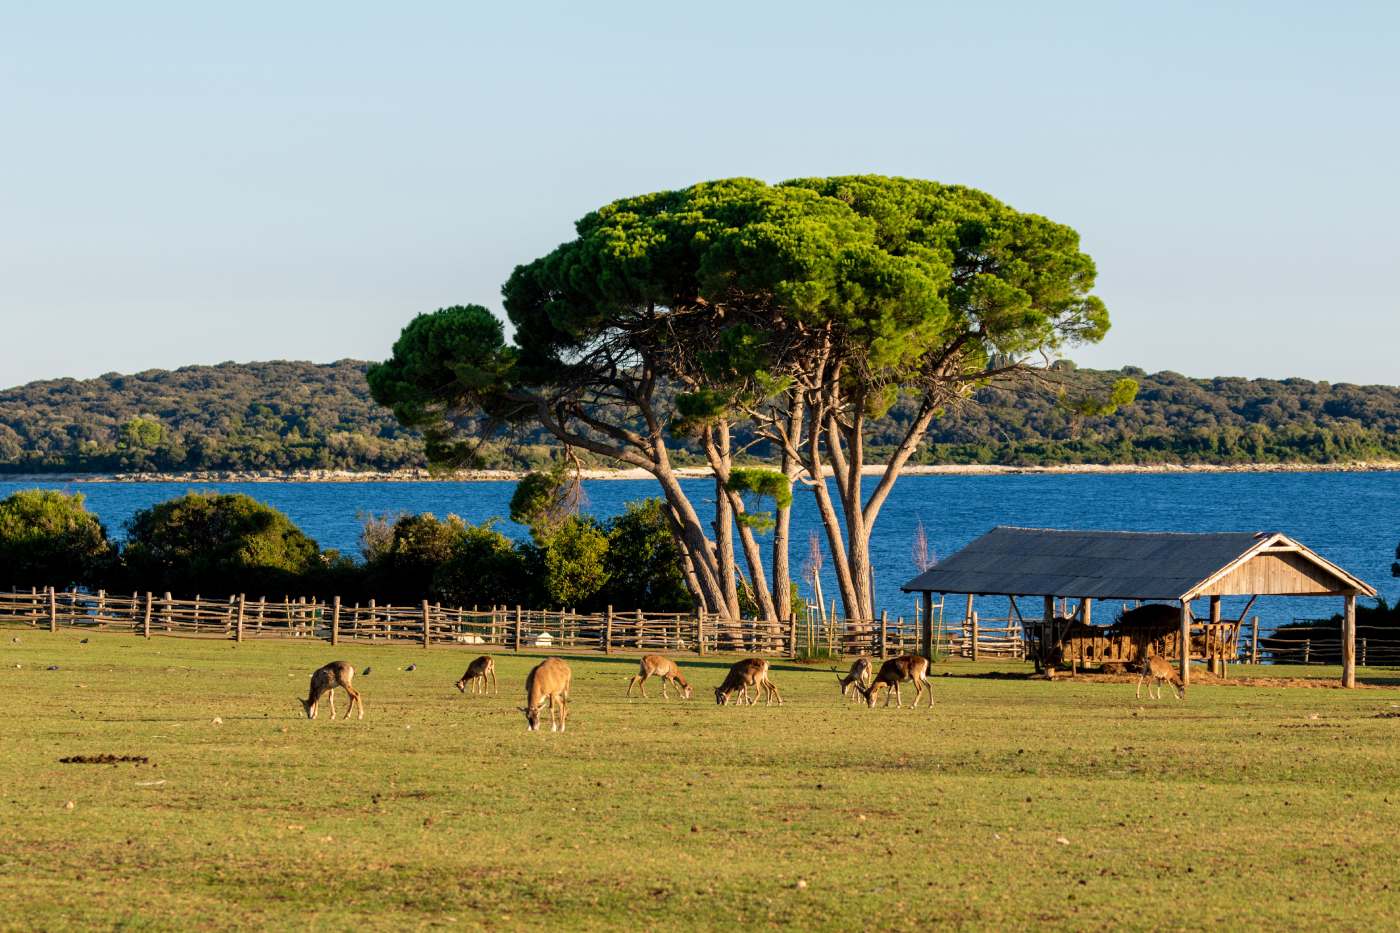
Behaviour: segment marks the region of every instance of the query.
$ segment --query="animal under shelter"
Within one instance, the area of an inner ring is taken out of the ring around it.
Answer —
[[[1016,614],[1016,597],[1044,597],[1044,619],[1022,623],[1028,638],[1033,637],[1038,668],[1060,663],[1135,663],[1149,651],[1177,658],[1183,683],[1189,683],[1191,661],[1198,660],[1223,673],[1225,658],[1234,656],[1240,625],[1256,598],[1266,596],[1338,597],[1342,599],[1342,686],[1355,687],[1356,598],[1377,595],[1373,587],[1280,532],[1182,533],[1037,529],[1001,526],[993,529],[902,586],[902,591],[922,594],[925,620],[930,617],[933,593],[1008,597]],[[1124,616],[1115,626],[1094,626],[1091,618],[1095,601],[1149,602]],[[1250,596],[1246,610],[1236,619],[1221,618],[1221,597]],[[1079,605],[1072,617],[1057,616],[1056,601],[1075,599]],[[1193,601],[1209,598],[1209,617],[1197,620],[1192,611]],[[921,653],[932,658],[931,628],[926,624],[921,631]]]

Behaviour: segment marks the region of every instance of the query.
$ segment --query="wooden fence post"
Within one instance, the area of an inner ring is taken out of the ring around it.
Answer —
[[[695,616],[697,655],[704,656],[706,652],[704,628],[705,614],[703,607],[696,610]]]
[[[1252,634],[1251,639],[1252,643],[1251,652],[1251,664],[1256,665],[1259,663],[1259,618],[1257,615],[1252,617]]]
[[[1356,663],[1355,644],[1356,620],[1356,595],[1348,594],[1344,599],[1344,608],[1341,653],[1342,657],[1342,687],[1347,688],[1354,688]]]
[[[333,597],[330,640],[331,646],[337,646],[339,643],[339,635],[341,604],[341,599],[338,595]]]
[[[1360,663],[1362,667],[1367,666],[1367,639],[1361,639],[1361,656]]]
[[[95,621],[99,627],[103,627],[103,616],[105,611],[106,593],[105,589],[99,589],[97,597],[97,601]]]
[[[641,649],[645,622],[642,610],[638,609],[636,612],[637,626],[637,631],[636,640],[634,644],[634,648]]]
[[[523,619],[521,606],[517,605],[515,610],[513,644],[513,649],[516,653],[520,650],[522,638],[522,627]]]
[[[888,627],[887,610],[882,609],[880,617],[880,643],[879,656],[882,660],[887,657],[888,631]]]
[[[613,622],[614,612],[613,608],[610,604],[606,610],[604,638],[604,654],[612,654],[613,628]]]
[[[153,606],[153,595],[148,591],[145,595],[145,602],[143,618],[142,631],[144,638],[148,640],[151,638],[151,629]]]
[[[794,659],[798,658],[798,647],[797,636],[798,634],[796,613],[789,616],[788,623],[789,658]]]
[[[53,586],[47,587],[49,623],[49,631],[56,634],[58,628],[56,591]]]
[[[975,609],[970,615],[971,658],[974,662],[980,660],[980,638],[979,625],[980,621],[978,612]]]
[[[245,594],[240,593],[238,597],[237,609],[236,632],[236,642],[240,643],[244,641],[244,626],[245,618],[246,598]]]
[[[428,600],[424,599],[422,602],[422,645],[425,649],[430,646],[431,632],[431,617],[430,608]]]
[[[1311,639],[1309,638],[1304,640],[1303,653],[1303,664],[1310,664],[1310,651]]]

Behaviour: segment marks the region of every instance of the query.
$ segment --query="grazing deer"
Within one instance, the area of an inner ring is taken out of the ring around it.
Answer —
[[[628,697],[634,684],[639,686],[642,697],[646,699],[645,686],[646,680],[652,677],[661,677],[662,698],[670,699],[667,690],[668,683],[675,684],[682,698],[689,700],[692,696],[692,688],[681,675],[679,667],[674,661],[659,655],[646,655],[641,659],[639,673],[630,679],[627,690]]]
[[[832,667],[832,671],[837,674],[837,678],[841,688],[841,696],[854,699],[859,689],[868,683],[871,673],[871,663],[868,657],[860,656],[851,666],[847,675],[843,677]],[[853,685],[858,689],[855,691],[850,690]]]
[[[546,659],[530,671],[526,679],[526,706],[518,708],[525,714],[529,731],[538,731],[540,708],[548,701],[550,708],[551,731],[565,731],[567,715],[567,703],[572,674],[569,665],[556,657]]]
[[[759,694],[765,696],[765,705],[771,705],[773,699],[777,699],[779,705],[783,705],[778,689],[768,679],[769,662],[765,659],[750,658],[739,661],[732,665],[722,684],[714,689],[717,705],[727,705],[731,693],[738,691],[740,695],[739,704],[755,705]],[[750,686],[755,688],[755,696],[750,698],[748,692]]]
[[[932,709],[932,688],[927,676],[929,664],[926,658],[916,655],[901,655],[884,661],[870,686],[857,688],[872,709],[875,705],[881,685],[887,687],[885,704],[887,708],[891,694],[896,699],[898,708],[902,708],[902,699],[900,685],[902,681],[912,680],[916,689],[916,696],[911,708],[916,708],[920,697],[926,688],[928,692],[928,707]]]
[[[494,659],[489,656],[481,656],[472,661],[463,675],[455,684],[459,691],[465,693],[469,684],[473,693],[479,692],[483,694],[487,693],[487,683],[488,677],[497,694],[499,690],[496,680]]]
[[[1156,700],[1161,698],[1161,686],[1163,682],[1171,683],[1179,700],[1184,699],[1185,691],[1179,674],[1167,658],[1159,656],[1141,658],[1141,674],[1137,686],[1136,696],[1140,700],[1143,681],[1150,681],[1148,688],[1149,699],[1154,699],[1152,692],[1154,685],[1157,691]]]
[[[350,698],[350,706],[344,718],[348,719],[358,704],[359,710],[359,718],[364,719],[364,705],[360,694],[351,686],[355,671],[351,665],[342,661],[336,661],[323,666],[312,674],[308,698],[300,701],[308,719],[316,719],[319,701],[324,697],[329,697],[332,721],[336,716],[334,690],[338,687],[342,687]]]

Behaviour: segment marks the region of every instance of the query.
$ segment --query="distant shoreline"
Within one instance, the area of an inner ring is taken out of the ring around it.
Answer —
[[[278,471],[202,471],[178,473],[56,473],[0,474],[0,483],[260,483],[469,482],[513,482],[525,475],[526,471],[506,470],[466,470],[440,474],[421,469],[389,471],[310,470]],[[1137,465],[1133,464],[1069,464],[1046,466],[964,465],[909,465],[901,474],[907,476],[1091,475],[1153,474],[1168,475],[1243,473],[1305,473],[1400,472],[1400,460],[1338,463],[1275,463],[1230,465],[1192,464]],[[585,469],[582,477],[591,480],[631,480],[651,478],[644,469]],[[680,478],[704,478],[711,475],[708,467],[676,467],[675,472]],[[884,465],[869,465],[864,470],[865,475],[879,475]]]

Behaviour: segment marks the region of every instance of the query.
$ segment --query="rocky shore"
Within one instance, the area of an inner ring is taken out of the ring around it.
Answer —
[[[500,470],[473,470],[438,472],[421,468],[392,471],[305,470],[285,471],[203,471],[172,473],[132,473],[98,474],[64,473],[0,474],[0,483],[74,483],[97,482],[204,483],[309,482],[334,483],[377,482],[512,482],[524,475],[524,471]],[[1138,465],[1134,464],[1072,464],[1048,466],[962,465],[909,465],[902,475],[1052,475],[1258,473],[1400,471],[1400,461],[1364,461],[1343,463],[1276,463],[1229,465],[1197,464]],[[589,469],[582,472],[585,479],[649,479],[650,474],[640,469]],[[707,467],[679,467],[674,471],[683,478],[702,478],[711,475]],[[884,466],[868,465],[864,471],[867,475],[879,475]]]

